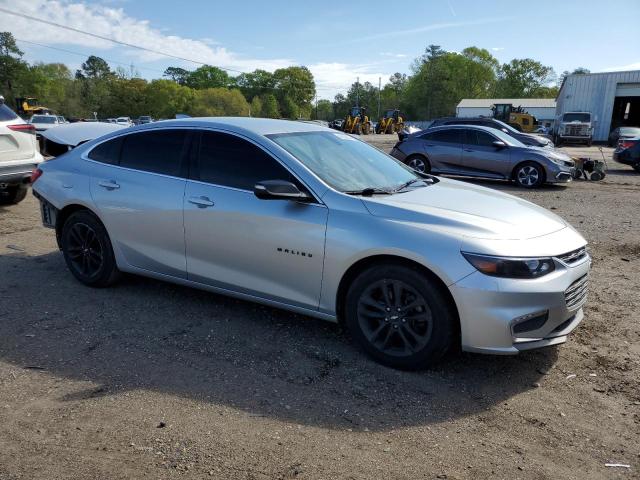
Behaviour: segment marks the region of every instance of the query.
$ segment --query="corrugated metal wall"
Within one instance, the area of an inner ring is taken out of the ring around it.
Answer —
[[[627,83],[640,83],[640,70],[636,71],[618,72],[578,75],[571,75],[567,77],[557,98],[556,117],[566,112],[575,111],[589,111],[596,117],[593,140],[598,141],[606,141],[609,135],[614,103],[618,84]]]
[[[490,108],[474,107],[457,107],[456,114],[457,117],[469,117],[484,116],[488,117],[492,116],[492,112]],[[534,116],[538,119],[547,120],[553,120],[555,117],[555,108],[539,107],[528,107],[524,109],[530,114]]]

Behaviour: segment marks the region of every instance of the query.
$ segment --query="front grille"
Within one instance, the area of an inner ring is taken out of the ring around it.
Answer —
[[[565,300],[567,308],[570,310],[576,309],[582,306],[585,302],[587,298],[588,292],[588,275],[584,275],[584,276],[577,280],[569,286],[565,292]]]
[[[586,125],[566,125],[564,128],[565,135],[570,136],[588,136],[588,126]]]
[[[557,258],[566,264],[571,265],[576,264],[587,256],[587,251],[585,246],[580,248],[555,257]]]

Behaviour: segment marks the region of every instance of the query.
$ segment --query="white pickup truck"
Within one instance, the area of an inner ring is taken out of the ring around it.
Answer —
[[[585,143],[590,147],[592,143],[594,121],[591,112],[566,112],[557,119],[554,130],[554,144],[558,146],[565,142],[576,142]]]

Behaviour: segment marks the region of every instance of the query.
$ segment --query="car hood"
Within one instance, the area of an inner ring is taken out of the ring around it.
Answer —
[[[512,240],[526,239],[546,235],[567,227],[567,223],[558,216],[543,208],[517,197],[486,188],[454,180],[441,179],[438,183],[428,187],[416,188],[408,192],[385,196],[381,195],[363,198],[364,205],[372,215],[388,218],[391,220],[421,224],[433,229],[441,229],[473,238]]]

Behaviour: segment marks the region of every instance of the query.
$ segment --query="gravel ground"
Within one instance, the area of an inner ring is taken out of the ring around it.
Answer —
[[[640,176],[625,166],[610,164],[609,176],[602,182],[575,182],[567,186],[525,191],[503,182],[477,182],[530,200],[558,213],[579,229],[589,240],[594,261],[591,292],[584,321],[565,345],[506,358],[466,354],[452,355],[429,372],[406,373],[381,367],[356,350],[340,327],[266,307],[129,275],[113,289],[95,290],[80,286],[67,271],[51,230],[41,228],[36,200],[31,195],[20,205],[0,209],[0,480],[27,479],[213,478],[228,479],[434,479],[559,479],[640,478],[640,328],[638,324],[640,265]],[[368,139],[387,151],[396,139],[377,135]],[[599,155],[596,149],[565,148],[579,155]],[[605,466],[606,462],[628,464],[630,468]]]

